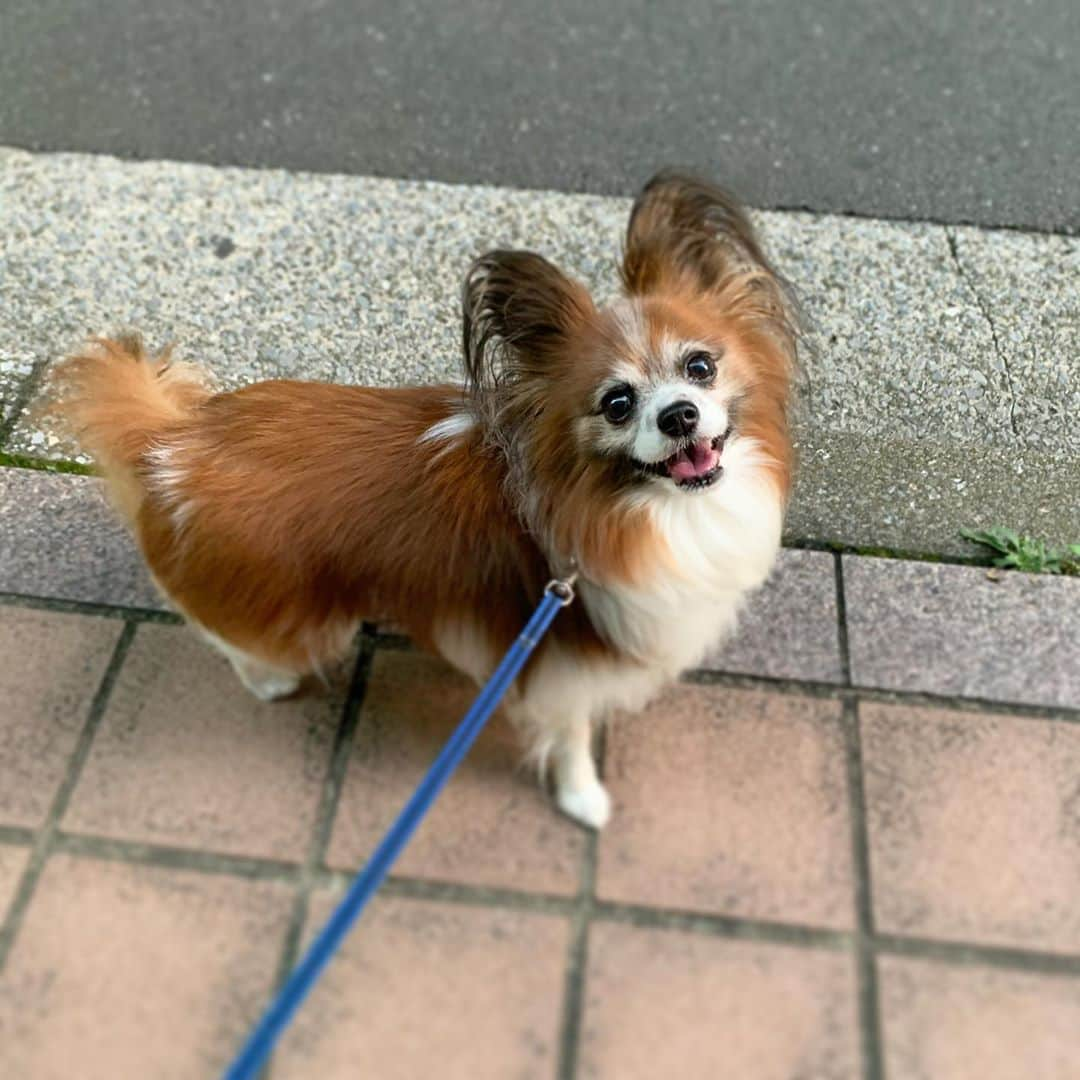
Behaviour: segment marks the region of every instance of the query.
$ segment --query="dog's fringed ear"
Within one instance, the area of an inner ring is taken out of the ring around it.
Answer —
[[[633,204],[627,231],[621,275],[628,295],[642,295],[670,286],[692,283],[702,290],[714,289],[733,273],[749,271],[763,272],[782,284],[763,253],[754,230],[744,210],[728,193],[705,180],[666,170],[653,177],[644,187]]]
[[[540,255],[526,251],[496,250],[477,258],[466,274],[463,289],[463,340],[466,375],[475,391],[550,373],[552,361],[566,355],[566,344],[596,311],[587,290]]]

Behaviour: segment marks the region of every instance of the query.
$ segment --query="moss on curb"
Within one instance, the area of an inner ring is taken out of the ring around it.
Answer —
[[[95,470],[90,466],[76,462],[65,460],[44,459],[22,454],[0,451],[0,467],[9,467],[24,468],[48,472],[89,476],[96,475]]]

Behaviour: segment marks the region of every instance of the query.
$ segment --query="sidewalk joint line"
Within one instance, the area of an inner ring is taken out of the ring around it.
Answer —
[[[37,832],[32,828],[10,825],[0,825],[0,844],[25,847],[33,845]]]
[[[55,839],[54,851],[102,860],[219,875],[226,875],[255,880],[293,881],[299,879],[301,864],[282,859],[239,855],[112,838],[106,836],[58,830]]]
[[[580,871],[578,895],[571,916],[568,951],[565,972],[556,1077],[560,1080],[575,1080],[578,1071],[587,971],[588,943],[591,923],[597,906],[596,891],[599,832],[589,829],[586,834]],[[595,737],[595,747],[600,778],[604,778],[609,742],[609,728],[600,725]]]
[[[838,649],[844,685],[849,688],[853,686],[850,650],[850,643],[843,563],[843,556],[837,551],[834,555],[834,578],[836,602]]]
[[[1027,948],[921,938],[892,933],[877,933],[871,945],[878,955],[900,956],[938,962],[952,967],[975,965],[993,967],[1010,971],[1035,974],[1049,974],[1080,977],[1080,954],[1068,954],[1045,952]]]
[[[680,681],[691,685],[718,686],[842,701],[853,699],[871,703],[903,705],[916,707],[1071,723],[1080,723],[1080,708],[975,698],[920,691],[901,691],[858,685],[851,686],[814,680],[801,680],[705,669],[700,669],[684,673]]]
[[[858,997],[859,1031],[864,1080],[881,1080],[884,1074],[879,996],[876,963],[872,945],[874,937],[874,923],[869,831],[867,817],[861,737],[857,700],[846,700],[842,709],[847,751],[847,769],[855,913],[857,924],[854,940]]]
[[[327,765],[317,812],[306,857],[299,870],[294,901],[271,991],[275,994],[284,984],[299,959],[304,931],[309,915],[311,896],[321,876],[359,719],[370,675],[375,646],[374,626],[365,622],[358,637],[359,651],[355,662],[348,692]],[[263,1073],[264,1080],[273,1074],[274,1065],[272,1059]]]
[[[724,939],[813,948],[855,951],[857,932],[813,925],[595,899],[591,903],[590,922],[615,922],[645,929],[668,930]],[[51,851],[95,860],[299,884],[305,866],[289,860],[201,851],[57,830]],[[867,945],[875,954],[898,955],[962,965],[983,964],[1009,970],[1053,973],[1080,977],[1080,953],[1055,953],[1031,948],[990,945],[970,941],[940,940],[879,931],[867,936]],[[458,882],[390,875],[381,891],[383,895],[410,900],[422,900],[571,917],[581,910],[581,893],[569,896]],[[313,874],[313,890],[345,889],[355,877],[351,872],[322,867]],[[36,834],[32,830],[3,826],[17,846],[27,846]]]
[[[892,546],[848,542],[826,538],[788,536],[783,539],[782,551],[808,551],[885,561],[896,561],[964,566],[980,569],[992,568],[993,564],[989,557],[977,553],[969,554],[946,553],[899,548]],[[1026,573],[1023,571],[1008,571],[1012,573]]]
[[[145,608],[53,597],[46,597],[0,590],[0,606],[16,606],[36,610],[50,611],[67,614],[77,614],[117,619],[133,623],[162,623],[172,625],[183,625],[184,619],[174,612],[162,609]]]
[[[698,685],[716,685],[842,700],[853,695],[870,702],[948,709],[969,712],[983,712],[1073,723],[1080,722],[1080,706],[1049,705],[962,696],[924,691],[903,691],[857,684],[848,685],[821,680],[783,677],[717,669],[699,668],[684,673],[681,681]],[[185,625],[182,617],[170,611],[47,597],[0,591],[0,606],[19,606],[31,609],[118,619],[136,624],[151,623],[179,626]],[[404,635],[375,633],[371,635],[374,649],[419,651]]]
[[[808,948],[825,948],[835,950],[849,950],[854,948],[853,932],[800,924],[760,920],[723,914],[659,908],[624,902],[598,901],[594,913],[594,921],[620,923],[644,929],[668,930],[728,940],[749,941]]]
[[[110,659],[87,713],[75,746],[68,760],[66,772],[56,792],[44,822],[37,832],[29,859],[4,922],[0,927],[0,969],[1,973],[33,896],[46,863],[53,851],[60,821],[63,817],[90,753],[94,739],[105,712],[114,686],[129,650],[136,631],[136,626],[128,621],[120,633]]]
[[[382,890],[385,895],[405,899],[435,901],[479,907],[496,908],[561,916],[574,915],[579,905],[578,897],[532,892],[506,888],[432,880],[407,876],[389,876]],[[335,873],[331,876],[336,886],[342,888],[351,882],[351,875]]]

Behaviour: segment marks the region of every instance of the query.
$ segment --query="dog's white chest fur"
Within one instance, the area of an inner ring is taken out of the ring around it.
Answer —
[[[599,587],[583,581],[580,592],[595,626],[607,640],[667,678],[697,664],[731,632],[744,597],[766,579],[779,547],[783,511],[775,489],[758,469],[732,468],[715,489],[695,495],[674,491],[665,499],[650,499],[650,507],[673,556],[674,567],[659,569],[653,579],[636,586]]]

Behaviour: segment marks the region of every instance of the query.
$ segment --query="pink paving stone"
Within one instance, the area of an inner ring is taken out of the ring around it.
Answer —
[[[1064,722],[886,705],[862,705],[861,718],[875,919],[878,929],[912,935],[1080,953],[1080,728]]]
[[[603,899],[842,928],[854,925],[851,843],[844,741],[839,703],[785,695],[707,687],[676,686],[641,715],[616,720],[609,739],[607,778],[616,802],[612,822],[600,838],[597,889]]]
[[[590,930],[579,1080],[699,1080],[722,1078],[852,1080],[860,1075],[853,957],[847,954],[752,942],[739,942],[668,930],[593,923]]]
[[[585,833],[556,812],[530,768],[522,766],[522,750],[515,733],[501,717],[496,717],[478,740],[395,867],[396,874],[564,894],[576,892]],[[376,653],[328,855],[331,864],[351,869],[362,861],[388,827],[472,701],[476,686],[435,659],[413,652]]]
[[[5,845],[0,845],[0,923],[2,923],[9,906],[13,899],[29,857],[29,849]]]
[[[206,849],[240,855],[301,859],[307,851],[336,728],[343,710],[343,684],[329,691],[316,686],[294,701],[260,703],[241,684],[226,661],[182,627],[141,626],[129,652],[63,825],[64,830],[97,833],[120,839]]]
[[[889,1080],[1073,1080],[1080,1072],[1080,982],[1074,977],[1024,973],[967,965],[950,968],[942,963],[889,956],[879,960],[879,998],[883,1021],[884,1062]]]
[[[354,1080],[360,1077],[401,1080],[429,1077],[447,1080],[549,1080],[555,1074],[568,939],[567,920],[548,915],[393,898],[377,899],[316,989],[283,1042],[274,1064],[274,1080]],[[332,898],[322,895],[314,905],[309,933],[329,916]]]
[[[0,1076],[30,1080],[111,1080],[138,1078],[177,1080],[217,1076],[239,1044],[269,992],[279,959],[291,903],[290,890],[278,884],[58,856],[46,866],[0,979]]]
[[[43,821],[63,776],[124,624],[116,620],[26,609],[0,605],[0,824],[35,827]]]

